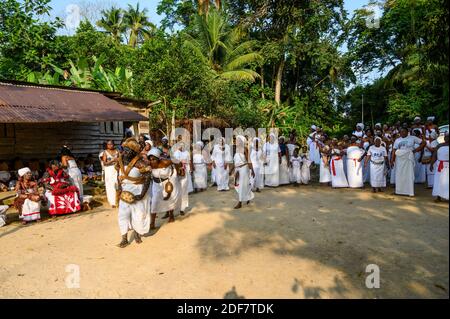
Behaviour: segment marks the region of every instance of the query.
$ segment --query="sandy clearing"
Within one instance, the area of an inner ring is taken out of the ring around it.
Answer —
[[[254,203],[239,210],[233,210],[236,192],[217,192],[213,189],[190,196],[192,211],[172,224],[163,223],[157,231],[144,239],[144,244],[133,243],[124,250],[115,246],[120,239],[115,210],[100,207],[92,211],[24,226],[14,223],[0,229],[0,298],[9,298],[249,298],[449,298],[449,222],[448,203],[434,203],[429,190],[417,187],[418,197],[411,198],[389,195],[392,191],[382,194],[373,194],[368,190],[333,190],[315,185],[296,188],[291,186],[265,190],[257,195]],[[381,289],[365,288],[366,265],[376,263],[381,271]],[[70,289],[65,285],[67,264],[75,264],[80,266],[80,289]]]

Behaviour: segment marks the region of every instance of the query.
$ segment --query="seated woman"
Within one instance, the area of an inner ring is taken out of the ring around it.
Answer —
[[[70,178],[60,166],[58,161],[52,160],[49,166],[50,166],[44,174],[43,178],[43,182],[46,190],[45,195],[49,203],[49,214],[53,216],[77,212],[81,209],[80,201],[77,187],[71,184]]]
[[[16,189],[17,196],[14,202],[14,207],[18,210],[19,214],[19,218],[22,219],[22,223],[25,224],[31,221],[40,221],[40,216],[41,198],[38,189],[38,184],[33,177],[32,172],[29,167],[26,167],[18,170],[19,179],[16,185]]]

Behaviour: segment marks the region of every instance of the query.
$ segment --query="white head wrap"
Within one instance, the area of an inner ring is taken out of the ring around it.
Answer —
[[[432,121],[432,123],[435,119],[435,117],[433,116],[429,116],[427,119],[427,121]]]
[[[153,146],[153,142],[149,139],[147,140],[145,140],[146,145],[147,144],[151,144],[149,145]]]
[[[31,173],[31,172],[30,168],[26,167],[19,169],[18,172],[19,176],[22,177],[27,173]]]
[[[317,126],[316,125],[312,125],[311,128],[311,129],[316,130],[317,128]]]
[[[362,123],[357,123],[356,126],[357,127],[361,128],[361,130],[364,130],[364,124]]]
[[[149,156],[153,156],[159,159],[161,155],[161,151],[157,148],[153,147],[147,154]]]
[[[380,126],[381,128],[381,123],[376,123],[375,126]]]
[[[163,136],[161,140],[163,141],[164,140],[169,141],[168,137],[166,136],[164,136],[164,138]]]
[[[419,120],[421,120],[421,118],[417,116],[414,118],[414,121]]]

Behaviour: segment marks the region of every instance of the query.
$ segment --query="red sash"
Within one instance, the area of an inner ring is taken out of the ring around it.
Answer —
[[[331,165],[333,176],[336,176],[336,173],[334,161],[337,160],[341,160],[341,157],[337,157],[337,158],[332,159],[331,164],[333,165]]]
[[[448,159],[447,161],[441,160],[439,161],[438,172],[441,172],[444,167],[444,162],[448,162]]]

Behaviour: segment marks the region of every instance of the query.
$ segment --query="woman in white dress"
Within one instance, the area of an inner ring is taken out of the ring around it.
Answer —
[[[433,156],[431,164],[431,170],[435,172],[433,190],[432,195],[436,196],[436,200],[439,201],[442,199],[449,200],[449,136],[447,131],[445,138],[444,143],[439,145]]]
[[[302,182],[302,173],[301,175],[302,160],[301,156],[299,154],[299,147],[295,148],[293,153],[291,157],[290,158],[292,173],[292,182],[293,182],[295,186],[299,186]]]
[[[330,162],[330,148],[328,145],[324,145],[320,150],[321,157],[320,164],[320,170],[319,183],[322,185],[329,185],[331,181]]]
[[[64,145],[61,151],[61,163],[62,167],[66,168],[68,174],[72,180],[73,184],[78,188],[79,192],[79,198],[81,203],[83,203],[83,185],[82,174],[76,163],[75,159],[70,149],[65,146]]]
[[[192,159],[193,180],[194,192],[206,190],[207,186],[207,160],[205,157],[206,153],[203,149],[204,145],[202,141],[198,141],[193,148],[193,161]]]
[[[310,166],[311,166],[313,162],[309,159],[309,155],[307,151],[306,147],[305,147],[301,155],[301,159],[302,163],[301,168],[301,183],[306,185],[309,184],[310,178]]]
[[[181,165],[175,164],[170,160],[165,158],[161,158],[162,152],[157,148],[153,148],[149,151],[148,156],[149,161],[152,171],[152,186],[151,217],[150,229],[155,229],[155,225],[156,215],[159,213],[166,213],[166,215],[161,218],[169,218],[168,222],[175,222],[174,210],[181,208],[181,195],[179,179],[177,177],[177,169],[181,169]]]
[[[408,129],[403,127],[400,131],[400,137],[396,139],[393,146],[393,150],[391,162],[391,166],[395,165],[395,194],[402,195],[414,196],[414,168],[415,160],[414,153],[420,152],[425,146],[426,142],[413,135],[408,135]],[[418,143],[420,147],[415,147]]]
[[[307,140],[308,150],[309,148],[310,160],[313,161],[316,165],[320,164],[320,155],[319,146],[317,142],[318,138],[317,126],[313,125],[311,127],[311,132],[308,137]]]
[[[345,174],[344,169],[344,165],[342,157],[342,151],[337,144],[337,141],[335,141],[331,152],[331,161],[330,163],[332,188],[343,188],[348,187],[348,183]]]
[[[281,160],[279,168],[279,184],[282,185],[286,185],[290,183],[289,169],[290,165],[289,156],[289,151],[286,144],[285,143],[285,138],[286,137],[282,136],[279,139],[279,144]]]
[[[388,162],[387,152],[385,147],[381,145],[382,140],[380,137],[376,137],[374,141],[375,144],[370,147],[367,154],[364,165],[367,167],[370,161],[370,182],[373,192],[379,191],[380,193],[386,186],[386,171],[387,173],[386,165]]]
[[[269,141],[264,144],[263,149],[263,154],[265,161],[264,169],[264,173],[265,185],[271,187],[275,187],[279,186],[279,167],[281,161],[279,151],[279,146],[274,133],[270,133],[269,137]]]
[[[189,206],[189,193],[193,191],[192,181],[191,176],[191,172],[190,153],[185,149],[185,145],[182,141],[179,144],[179,149],[174,152],[173,159],[174,162],[180,163],[183,170],[184,174],[183,176],[179,175],[178,177],[180,185],[181,201],[180,214],[184,215],[185,211]]]
[[[211,158],[213,167],[215,171],[215,182],[217,185],[217,191],[229,191],[229,163],[232,161],[230,148],[229,145],[225,144],[225,138],[220,138],[219,143],[214,146],[213,151]]]
[[[427,143],[423,151],[422,162],[422,164],[426,166],[425,167],[427,175],[426,180],[427,178],[427,187],[429,188],[433,188],[434,182],[434,175],[435,175],[434,171],[431,171],[430,167],[432,156],[438,145],[439,144],[437,140],[437,133],[433,130],[429,135],[426,142]]]
[[[252,165],[250,161],[248,149],[246,145],[246,138],[239,134],[236,138],[236,152],[234,156],[235,185],[238,196],[238,202],[234,208],[237,209],[241,208],[243,202],[247,202],[248,205],[254,197],[254,193],[252,191],[253,186],[252,183],[252,176],[254,179],[255,175],[253,170]]]
[[[423,152],[418,152],[414,154],[415,156],[415,162],[414,171],[415,179],[415,183],[422,184],[426,182],[426,166],[422,164],[422,162]],[[417,128],[413,130],[413,135],[417,137],[421,140],[422,140],[422,130],[418,128]],[[415,143],[414,147],[416,148],[420,146],[420,143]]]
[[[104,177],[106,193],[108,202],[113,209],[116,205],[116,192],[117,180],[118,172],[115,166],[118,161],[119,153],[115,148],[114,142],[111,140],[107,141],[106,149],[103,153],[102,162],[104,169]]]
[[[363,149],[361,149],[359,145],[356,141],[357,140],[355,136],[351,136],[351,142],[347,150],[346,164],[347,168],[347,176],[349,187],[354,188],[361,188],[364,186],[363,179],[363,168],[362,161],[364,153],[365,153]]]
[[[252,148],[251,150],[250,157],[254,173],[255,173],[254,185],[254,189],[256,192],[260,192],[260,190],[264,188],[264,163],[263,152],[260,146],[261,141],[259,138],[255,137],[253,140]]]
[[[296,140],[296,135],[295,130],[293,131],[291,131],[289,135],[289,139],[286,144],[289,154],[289,160],[293,155],[294,151],[298,146]],[[293,175],[293,169],[292,165],[290,165],[289,170],[289,179],[290,183],[294,183],[295,181],[295,179]]]

